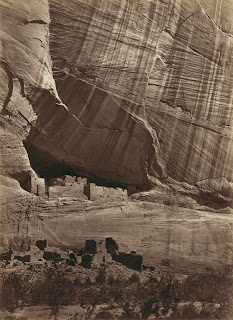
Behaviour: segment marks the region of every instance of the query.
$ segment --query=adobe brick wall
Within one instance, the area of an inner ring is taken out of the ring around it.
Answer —
[[[66,183],[65,186],[56,185],[54,186],[50,186],[49,189],[49,198],[50,200],[54,200],[58,198],[59,197],[69,197],[83,199],[87,199],[87,197],[84,193],[84,184],[79,184],[75,182],[71,182],[73,183]]]
[[[86,185],[87,183],[87,178],[83,178],[79,177],[76,179],[76,181],[78,184],[82,184]]]
[[[31,179],[31,188],[30,192],[38,196],[40,196],[45,197],[45,180],[43,178],[35,177],[37,176],[32,176]]]
[[[52,178],[48,180],[48,185],[51,186],[65,186],[65,179],[63,178]]]
[[[93,183],[87,183],[87,178],[84,178],[72,176],[65,176],[62,178],[56,178],[50,179],[49,183],[49,187],[48,191],[50,200],[54,200],[59,197],[69,197],[83,199],[88,199],[94,201],[123,201],[127,200],[128,194],[127,196],[127,191],[120,188],[111,188],[100,186],[98,186]]]
[[[93,183],[89,183],[86,188],[86,191],[85,191],[87,195],[89,200],[96,201],[119,201],[119,200],[123,201],[127,199],[127,191],[120,188],[115,188],[117,189],[104,187],[100,186],[97,186]]]

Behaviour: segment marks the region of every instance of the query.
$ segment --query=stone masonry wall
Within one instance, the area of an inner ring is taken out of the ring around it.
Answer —
[[[112,201],[116,201],[123,200],[123,201],[127,199],[127,191],[120,188],[115,188],[117,189],[111,188],[110,188],[99,186],[97,186],[93,183],[89,183],[91,184],[88,184],[85,190],[86,195],[87,195],[89,200],[96,201],[98,200],[103,201],[107,201],[111,200]]]

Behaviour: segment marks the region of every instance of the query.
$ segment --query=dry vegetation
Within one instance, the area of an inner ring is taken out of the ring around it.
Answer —
[[[228,319],[232,313],[231,306],[231,290],[233,283],[232,277],[225,274],[193,274],[180,277],[176,275],[147,271],[139,272],[133,271],[115,262],[111,264],[99,266],[95,265],[90,269],[85,269],[79,266],[71,267],[55,264],[51,267],[45,266],[36,270],[31,270],[25,265],[11,269],[7,269],[3,272],[1,308],[7,312],[5,319],[21,319],[14,316],[16,310],[30,306],[49,306],[50,316],[57,320],[61,307],[79,305],[83,312],[74,314],[70,313],[69,320],[82,319],[184,319]],[[25,316],[25,320],[30,319]]]

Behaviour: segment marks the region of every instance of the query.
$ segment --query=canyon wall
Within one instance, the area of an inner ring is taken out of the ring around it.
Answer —
[[[51,21],[50,51],[53,62],[54,77],[59,95],[70,111],[76,115],[83,124],[94,129],[117,129],[121,131],[127,127],[132,134],[131,138],[127,139],[127,145],[133,145],[133,163],[130,155],[132,151],[124,147],[125,138],[118,132],[116,139],[108,140],[107,145],[112,145],[111,156],[105,149],[106,144],[100,148],[105,152],[104,160],[99,158],[100,162],[110,165],[112,156],[119,145],[115,141],[120,141],[120,148],[124,153],[124,159],[133,170],[139,165],[137,159],[145,150],[136,151],[146,142],[133,140],[134,132],[129,122],[128,117],[144,122],[147,133],[153,138],[154,151],[148,154],[150,158],[141,160],[140,171],[147,170],[147,174],[168,175],[175,179],[192,183],[208,178],[218,178],[224,176],[229,180],[233,178],[232,163],[233,156],[232,141],[232,21],[231,17],[232,5],[229,1],[198,1],[194,0],[140,1],[59,1],[53,0],[49,2]],[[124,165],[124,160],[114,157],[118,163]],[[140,182],[133,180],[138,184],[145,183],[139,175]],[[101,139],[96,135],[96,145]],[[142,131],[139,135],[147,137]],[[119,101],[119,97],[124,98],[123,102]]]
[[[232,275],[233,267],[233,227],[232,214],[211,212],[147,202],[130,202],[124,201],[111,203],[99,204],[82,201],[78,202],[73,200],[58,198],[52,201],[29,201],[23,193],[20,198],[13,197],[14,202],[8,205],[15,214],[11,217],[8,238],[15,239],[31,238],[34,245],[37,240],[47,240],[50,248],[71,249],[79,250],[84,247],[86,240],[103,240],[111,236],[118,243],[120,252],[129,252],[133,251],[143,256],[143,263],[148,266],[154,266],[157,271],[164,271],[182,273],[205,273],[218,272]],[[14,204],[17,203],[17,211]]]
[[[38,153],[44,152],[79,174],[94,176],[118,183],[132,184],[142,187],[148,186],[152,177],[171,178],[193,184],[200,180],[224,177],[229,181],[233,180],[232,160],[233,156],[232,139],[232,22],[230,14],[233,5],[228,1],[167,0],[163,1],[112,1],[74,0],[68,1],[44,0],[39,2],[29,1],[20,5],[15,1],[4,1],[1,5],[2,27],[1,74],[2,91],[1,96],[2,105],[1,120],[3,133],[1,145],[3,149],[1,164],[3,174],[9,174],[20,180],[25,171],[31,170],[22,140],[35,147]]]
[[[54,245],[75,244],[71,235],[83,232],[77,212],[83,208],[77,201],[65,211],[65,204],[59,200],[49,204],[21,188],[25,180],[46,168],[61,166],[61,173],[94,177],[118,184],[133,185],[142,188],[149,188],[157,178],[165,181],[167,177],[193,184],[201,180],[223,178],[233,183],[233,160],[232,53],[232,2],[225,0],[143,0],[139,1],[127,0],[58,0],[24,1],[5,0],[0,2],[1,22],[1,58],[0,79],[1,83],[0,144],[1,151],[0,168],[1,199],[0,204],[3,239],[5,249],[9,237],[28,233],[34,237],[46,236]],[[215,212],[211,214],[181,211],[183,217],[190,214],[187,222],[171,212],[165,217],[166,210],[156,207],[152,220],[138,212],[139,207],[128,204],[126,216],[116,208],[110,209],[102,220],[101,210],[98,215],[80,215],[89,236],[93,233],[96,237],[111,236],[131,250],[137,249],[146,256],[148,264],[168,256],[179,267],[202,263],[206,268],[205,259],[221,270],[232,263],[232,219],[229,214],[223,218]],[[151,233],[148,239],[144,239],[145,231]],[[71,224],[72,234],[66,234]],[[125,237],[122,230],[126,230],[130,234]],[[57,218],[56,213],[61,211],[61,215]],[[82,234],[78,239],[85,240]],[[162,216],[158,220],[158,211]],[[181,245],[185,238],[187,243]]]

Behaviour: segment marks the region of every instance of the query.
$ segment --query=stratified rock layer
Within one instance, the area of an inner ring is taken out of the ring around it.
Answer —
[[[2,16],[1,87],[0,99],[1,103],[0,127],[1,139],[1,208],[5,215],[1,215],[4,236],[3,245],[6,250],[8,238],[29,233],[33,238],[46,237],[55,245],[76,245],[88,238],[109,236],[115,238],[121,245],[145,255],[145,262],[158,264],[161,259],[169,259],[171,266],[180,269],[189,267],[202,269],[211,265],[216,269],[232,268],[232,216],[171,209],[157,205],[155,211],[130,204],[124,208],[114,208],[88,213],[76,201],[69,206],[59,199],[51,204],[21,189],[22,181],[34,174],[24,145],[31,145],[41,155],[48,154],[59,163],[63,163],[77,174],[96,176],[109,181],[146,187],[153,177],[169,177],[192,184],[202,180],[201,187],[207,194],[211,190],[229,197],[230,192],[225,193],[225,186],[233,182],[232,113],[232,21],[230,16],[233,8],[230,1],[149,0],[145,1],[76,0],[64,1],[47,0],[22,2],[6,0],[0,3],[0,11]],[[86,231],[77,238],[77,231],[81,232]]]
[[[165,161],[168,175],[178,180],[192,183],[208,178],[218,178],[223,176],[229,180],[233,178],[232,163],[233,156],[232,141],[232,34],[233,29],[231,16],[232,4],[227,2],[183,0],[177,1],[102,1],[97,3],[91,0],[86,1],[62,1],[50,0],[51,27],[50,50],[53,62],[54,76],[60,96],[70,110],[87,126],[101,129],[108,127],[113,123],[120,130],[124,130],[124,125],[131,126],[127,124],[127,115],[140,117],[144,122],[148,131],[152,133],[157,146],[156,154]],[[131,102],[116,105],[115,98],[110,98],[110,92],[138,104],[137,108],[133,107]],[[125,138],[119,135],[111,141],[114,155],[116,141],[121,141],[121,150],[125,150],[124,144]],[[103,91],[98,92],[93,85],[88,87],[78,77],[106,90],[108,94]],[[129,165],[131,150],[124,152]],[[129,140],[129,144],[136,145],[132,136]],[[134,151],[134,158],[138,158],[140,154]],[[118,163],[123,165],[121,157],[118,157]],[[112,160],[106,153],[107,162]],[[148,167],[157,167],[151,162]],[[153,175],[153,170],[149,170],[149,174]],[[150,154],[150,161],[154,155]],[[161,170],[154,170],[161,174]],[[108,116],[110,110],[112,117]]]
[[[21,4],[13,1],[4,1],[0,3],[0,8],[2,19],[2,27],[1,38],[2,36],[0,80],[1,78],[1,108],[0,121],[1,139],[0,143],[1,149],[0,174],[13,177],[20,181],[26,175],[32,171],[29,162],[27,153],[23,145],[23,140],[25,140],[31,128],[36,122],[37,116],[33,110],[31,102],[27,95],[28,88],[31,86],[39,86],[42,88],[51,89],[55,86],[52,74],[49,70],[51,63],[48,47],[48,26],[49,20],[48,7],[46,1],[41,1],[39,4],[32,1],[25,2]]]
[[[103,240],[108,237],[112,237],[118,243],[120,251],[129,253],[135,251],[143,256],[143,264],[151,266],[155,266],[157,270],[185,273],[199,272],[204,273],[214,271],[225,273],[232,273],[233,259],[233,229],[232,215],[225,213],[220,214],[188,208],[142,201],[130,202],[125,201],[119,202],[98,203],[85,200],[78,201],[74,199],[64,198],[58,198],[52,201],[42,201],[36,197],[29,199],[23,191],[20,197],[15,193],[12,194],[13,203],[8,204],[9,208],[14,214],[11,218],[7,236],[11,239],[16,235],[20,238],[27,236],[33,240],[46,239],[49,245],[60,248],[79,249],[85,246],[85,241],[90,239]],[[17,209],[14,207],[17,202]]]
[[[1,5],[1,13],[5,19],[3,24],[1,61],[2,103],[1,121],[6,129],[3,136],[9,135],[22,149],[13,153],[26,155],[19,161],[14,161],[10,169],[5,163],[6,153],[3,152],[2,166],[5,173],[30,170],[26,154],[23,150],[22,140],[26,140],[40,151],[45,151],[59,161],[64,163],[77,173],[95,176],[118,183],[133,184],[142,187],[148,186],[151,176],[163,178],[169,176],[177,180],[194,183],[200,180],[225,177],[229,181],[233,181],[232,114],[232,22],[229,16],[233,6],[230,2],[192,1],[185,0],[147,1],[111,1],[77,0],[67,1],[45,0],[36,4],[30,1],[19,6],[18,2],[4,1]]]

